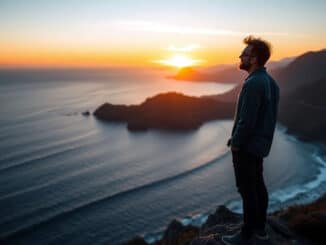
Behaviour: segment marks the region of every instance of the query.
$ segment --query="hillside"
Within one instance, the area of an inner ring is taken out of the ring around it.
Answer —
[[[94,114],[98,119],[109,121],[116,121],[127,122],[127,126],[129,130],[145,130],[151,128],[178,130],[186,130],[195,129],[201,126],[204,122],[219,119],[232,118],[234,113],[235,103],[222,102],[208,98],[202,98],[187,96],[179,93],[171,92],[169,93],[159,94],[148,99],[139,105],[133,105],[129,106],[121,105],[114,105],[106,103],[97,108]]]

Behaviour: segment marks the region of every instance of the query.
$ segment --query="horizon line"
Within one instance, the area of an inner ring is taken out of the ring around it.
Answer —
[[[126,65],[100,64],[65,64],[67,65],[61,64],[26,64],[28,63],[20,64],[12,64],[0,63],[0,69],[107,69],[111,68],[122,69],[133,69],[139,68],[150,69],[162,69],[167,68],[167,66],[161,65],[155,65],[155,63],[150,63],[147,65],[141,64],[143,65],[138,65],[130,64],[132,65],[124,64]],[[283,59],[294,58],[313,52],[319,52],[326,51],[326,48],[315,50],[308,50],[298,55],[292,56],[288,56],[278,59],[273,59],[268,61],[267,63],[272,62],[277,62],[283,60]],[[218,63],[210,65],[195,65],[190,67],[210,67],[222,65],[236,65],[238,62],[232,62],[230,63]]]

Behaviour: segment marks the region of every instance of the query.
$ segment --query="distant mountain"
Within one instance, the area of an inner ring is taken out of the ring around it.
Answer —
[[[200,71],[201,70],[206,73],[214,73],[224,70],[228,68],[232,68],[232,67],[234,68],[238,66],[235,64],[217,64],[219,65],[215,65],[206,67],[200,67]]]
[[[219,119],[232,118],[234,113],[234,109],[235,105],[232,103],[227,103],[207,98],[202,98],[187,96],[179,93],[169,92],[170,93],[159,94],[148,99],[139,105],[133,105],[129,106],[121,105],[114,105],[106,103],[97,108],[94,114],[98,119],[109,121],[118,121],[127,122],[128,130],[145,130],[150,128],[154,128],[180,130],[186,130],[195,129],[199,127],[206,121]]]
[[[326,124],[326,76],[322,79],[311,82],[291,91],[287,91],[288,95],[283,95],[280,106],[279,121],[285,125],[288,129],[288,132],[296,134],[302,139],[307,140],[313,140],[326,142],[326,130],[325,132]]]
[[[270,71],[277,69],[279,69],[287,66],[288,65],[298,57],[288,57],[277,61],[269,61],[266,65],[267,69]]]
[[[246,78],[247,74],[246,72],[239,69],[236,64],[224,64],[215,66],[196,68],[188,67],[180,69],[176,75],[169,77],[177,80],[200,81],[207,82],[207,81],[223,83],[232,83],[237,84],[242,82]],[[272,70],[282,68],[286,66],[293,61],[296,57],[288,57],[290,58],[285,58],[278,61],[272,61],[268,62],[266,66],[268,70]]]
[[[242,82],[241,84],[237,84],[234,88],[228,91],[221,94],[213,95],[202,96],[202,98],[209,98],[217,100],[223,102],[232,103],[235,105],[237,101],[237,98],[240,92],[242,87]]]
[[[282,91],[283,94],[291,93],[293,90],[305,85],[324,78],[326,77],[326,49],[322,50],[313,52],[308,52],[298,57],[285,67],[274,71],[273,74],[277,80],[281,83]]]
[[[324,130],[326,127],[326,68],[326,49],[313,52],[308,52],[298,57],[286,67],[275,71],[274,76],[279,82],[281,89],[281,98],[279,116],[279,121],[285,125],[290,133],[297,134],[301,139],[321,141],[326,142],[326,131]]]
[[[225,66],[217,68],[218,67],[214,68],[217,70],[210,69],[210,72],[207,72],[207,69],[198,69],[189,67],[180,69],[176,75],[168,77],[178,80],[196,81],[207,82],[229,83],[233,83],[235,84],[240,82],[244,80],[246,76],[246,73],[240,70],[234,65],[229,67]]]
[[[237,99],[237,97],[240,92],[241,91],[243,78],[242,80],[238,80],[242,82],[241,83],[237,84],[234,88],[222,94],[207,96],[203,96],[205,97],[219,100],[220,101],[233,103],[232,102],[236,103],[235,102]],[[291,57],[289,58],[285,58],[281,60],[277,61],[268,62],[267,69],[272,70],[271,73],[277,73],[279,68],[284,68],[288,65],[293,61],[295,60],[295,57]],[[227,68],[230,70],[233,68]],[[249,74],[245,75],[248,76],[248,75]],[[233,70],[234,72],[234,67]],[[271,69],[273,68],[274,70]]]
[[[287,126],[289,132],[299,135],[302,139],[309,140],[326,141],[326,100],[325,96],[326,92],[326,78],[310,83],[292,92],[290,96],[284,97],[282,102],[280,106],[280,110],[279,119],[283,124]]]

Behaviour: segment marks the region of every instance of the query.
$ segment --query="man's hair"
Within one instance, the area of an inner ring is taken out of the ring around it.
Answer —
[[[252,50],[253,54],[257,57],[257,62],[259,66],[264,66],[267,61],[270,57],[271,53],[271,47],[270,43],[260,38],[256,38],[250,35],[243,40],[244,43],[253,47]]]

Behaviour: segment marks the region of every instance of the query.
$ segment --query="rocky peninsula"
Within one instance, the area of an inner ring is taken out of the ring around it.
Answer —
[[[170,92],[168,93],[163,93],[147,99],[142,103],[138,105],[113,105],[109,103],[105,103],[95,110],[94,116],[102,120],[111,121],[127,122],[127,126],[129,130],[144,130],[152,128],[175,130],[190,130],[198,128],[205,122],[218,119],[230,119],[234,117],[235,101],[231,102],[224,102],[208,98],[204,98],[187,96],[180,93]]]

